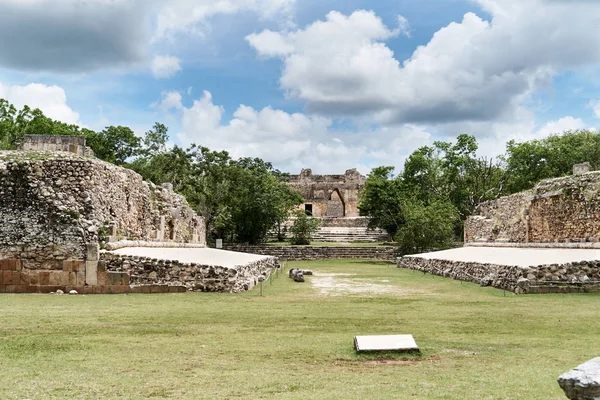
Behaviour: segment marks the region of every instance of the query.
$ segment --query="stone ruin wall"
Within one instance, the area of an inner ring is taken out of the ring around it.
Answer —
[[[98,247],[103,237],[113,239],[124,238],[146,240],[206,243],[204,220],[193,212],[183,197],[173,193],[170,187],[158,187],[146,182],[136,172],[91,158],[82,157],[69,153],[11,151],[0,153],[0,259],[6,264],[0,282],[0,291],[51,291],[57,287],[81,288],[82,284],[97,286]]]
[[[313,175],[311,169],[303,169],[300,175],[291,175],[288,184],[300,193],[304,200],[304,204],[298,208],[304,210],[306,204],[311,204],[313,217],[359,217],[359,212],[358,208],[359,200],[359,193],[363,186],[366,178],[359,173],[354,169],[347,170],[344,175]]]
[[[160,260],[149,258],[116,254],[108,252],[102,252],[100,267],[107,272],[99,277],[107,279],[109,275],[120,274],[124,276],[133,291],[145,293],[158,292],[189,291],[239,293],[252,289],[258,283],[260,277],[266,278],[274,269],[279,267],[279,261],[274,257],[269,257],[233,268],[180,262],[173,260]]]
[[[465,243],[495,243],[499,242],[530,243],[600,242],[600,172],[590,172],[585,174],[546,180],[539,183],[534,189],[481,204],[475,216],[469,217],[465,223]]]
[[[489,286],[521,294],[567,293],[582,292],[600,292],[600,261],[586,261],[561,264],[553,264],[528,267],[511,266],[435,259],[427,259],[416,256],[405,256],[397,259],[397,268],[405,268],[464,281],[468,281],[485,286]]]
[[[26,151],[36,150],[37,151],[45,151],[56,152],[56,151],[73,153],[82,156],[93,156],[93,152],[90,148],[86,146],[86,138],[81,136],[61,135],[25,135],[19,149]]]
[[[397,248],[390,246],[379,246],[375,247],[357,246],[288,246],[256,245],[224,244],[223,248],[226,250],[247,253],[277,257],[279,260],[292,261],[301,261],[331,259],[362,259],[383,260],[393,262],[397,256]]]
[[[496,200],[482,203],[478,208],[477,215],[469,217],[465,223],[465,243],[474,242],[525,242],[527,239],[527,213],[533,198],[533,192],[528,191],[500,198]]]

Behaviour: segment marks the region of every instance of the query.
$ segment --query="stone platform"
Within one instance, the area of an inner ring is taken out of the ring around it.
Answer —
[[[512,291],[516,293],[554,293],[577,292],[600,292],[600,250],[592,249],[481,247],[464,247],[455,249],[402,257],[397,260],[398,267],[412,269],[465,281],[469,281]]]
[[[223,292],[242,292],[250,289],[256,285],[261,277],[267,276],[270,271],[278,266],[278,260],[274,257],[205,248],[164,248],[134,247],[120,249],[113,251],[105,251],[101,253],[101,261],[105,266],[107,271],[128,274],[131,288],[150,286],[183,287],[190,291]]]

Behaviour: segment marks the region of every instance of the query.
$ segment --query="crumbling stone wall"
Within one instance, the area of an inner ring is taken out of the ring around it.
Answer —
[[[261,276],[266,277],[273,269],[278,267],[279,263],[275,257],[269,257],[232,268],[217,266],[184,263],[173,260],[160,260],[144,257],[140,257],[116,254],[108,252],[103,252],[101,258],[108,273],[125,273],[129,277],[132,287],[147,286],[168,286],[183,287],[189,291],[237,293],[247,291],[256,285]]]
[[[464,281],[476,283],[482,286],[489,286],[514,292],[518,294],[557,293],[586,292],[600,292],[600,261],[587,261],[558,264],[542,265],[531,267],[510,266],[502,265],[434,259],[427,259],[416,256],[406,256],[397,259],[397,268],[405,268]]]
[[[465,223],[465,243],[472,242],[523,242],[527,241],[527,218],[533,195],[533,191],[526,191],[497,199],[497,200],[485,202],[480,205],[477,211],[477,215],[469,217]]]
[[[313,175],[311,169],[303,169],[299,175],[292,175],[287,183],[300,193],[304,199],[304,204],[299,208],[303,210],[306,209],[306,204],[312,206],[312,215],[316,217],[357,217],[359,214],[358,206],[359,202],[359,193],[364,185],[366,178],[359,173],[356,169],[349,169],[342,175]]]
[[[127,238],[132,239],[205,243],[205,228],[203,219],[193,212],[183,197],[174,193],[170,187],[158,187],[146,182],[135,172],[91,158],[83,157],[70,153],[15,151],[0,152],[0,260],[16,260],[21,269],[34,275],[47,271],[73,272],[68,270],[64,263],[74,261],[85,262],[86,285],[97,285],[98,246],[105,239]],[[57,282],[66,282],[58,277],[53,284],[41,285],[29,282],[33,286],[56,286]]]
[[[68,135],[25,135],[20,146],[20,150],[31,151],[48,151],[55,152],[57,151],[73,153],[82,156],[93,156],[93,152],[90,148],[86,146],[86,141],[85,137]]]
[[[503,242],[547,243],[556,242],[595,242],[600,240],[600,172],[591,172],[582,174],[542,181],[534,189],[481,204],[475,216],[469,217],[465,224],[465,242],[486,242],[490,243]]]

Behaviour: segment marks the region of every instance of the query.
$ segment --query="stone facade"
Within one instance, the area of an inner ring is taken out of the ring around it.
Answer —
[[[274,256],[281,260],[299,260],[342,259],[368,259],[393,261],[397,255],[397,248],[388,246],[368,247],[362,246],[280,246],[260,245],[254,246],[231,244],[225,244],[224,249],[231,251],[235,251],[247,253]]]
[[[93,156],[93,152],[90,148],[86,146],[86,138],[81,136],[61,135],[25,135],[20,146],[20,150],[31,151],[46,151],[57,152],[57,151],[73,153],[82,156]]]
[[[519,243],[593,242],[600,241],[600,172],[590,172],[582,174],[542,181],[534,189],[481,204],[475,216],[469,217],[465,223],[465,243],[479,242],[484,243],[512,242]]]
[[[143,287],[152,287],[156,290],[165,292],[174,290],[165,288],[175,287],[186,288],[182,291],[220,292],[238,293],[251,289],[258,283],[260,278],[268,276],[279,264],[275,257],[269,257],[232,268],[218,266],[184,263],[174,260],[160,260],[149,258],[115,254],[108,252],[102,252],[100,263],[105,265],[107,273],[121,273],[127,276],[132,288]]]
[[[589,261],[526,267],[455,261],[438,259],[427,259],[417,256],[405,256],[397,259],[397,267],[416,270],[432,274],[475,283],[485,286],[489,286],[514,292],[518,294],[555,293],[590,292],[600,292],[600,261]]]
[[[0,153],[0,259],[17,265],[21,274],[34,277],[18,285],[0,284],[0,291],[20,291],[27,285],[26,291],[48,291],[57,286],[81,286],[79,273],[85,272],[85,285],[98,286],[98,249],[103,240],[114,240],[121,238],[205,244],[205,225],[202,218],[194,213],[183,197],[174,193],[170,187],[158,187],[143,181],[142,177],[133,171],[94,159],[63,152],[9,151]],[[46,283],[46,273],[53,277]],[[77,275],[72,282],[71,276],[73,272]],[[76,262],[77,268],[71,266]]]
[[[304,203],[299,209],[311,212],[314,217],[330,217],[334,218],[347,217],[357,217],[359,214],[358,206],[359,202],[359,193],[364,185],[366,178],[359,173],[354,169],[347,170],[344,175],[313,175],[311,169],[303,169],[299,175],[292,175],[289,180],[288,184],[302,195]]]

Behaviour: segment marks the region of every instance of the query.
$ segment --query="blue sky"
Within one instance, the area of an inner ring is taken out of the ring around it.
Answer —
[[[400,169],[407,155],[421,146],[467,133],[477,136],[481,155],[494,156],[503,152],[507,140],[530,140],[568,129],[595,128],[600,114],[599,88],[600,40],[594,29],[600,24],[600,2],[579,0],[247,0],[0,0],[0,86],[0,95],[17,105],[38,107],[54,118],[99,130],[108,125],[127,125],[141,135],[157,121],[169,126],[172,144],[185,145],[195,142],[216,150],[227,149],[234,157],[257,156],[274,163],[280,169],[294,173],[307,166],[320,173],[337,173],[356,166],[364,174],[377,165],[393,165]]]

